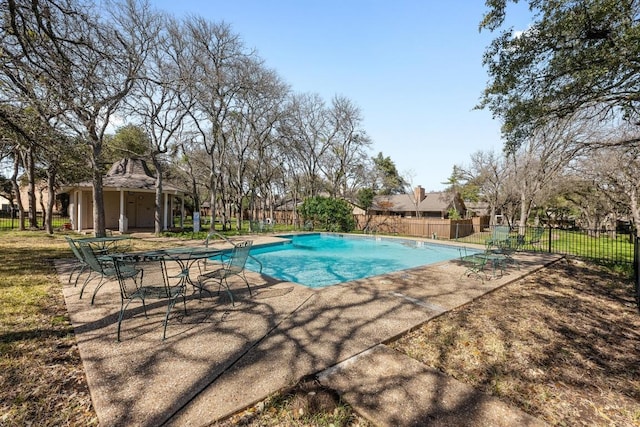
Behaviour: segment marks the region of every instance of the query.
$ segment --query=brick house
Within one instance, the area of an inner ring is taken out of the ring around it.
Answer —
[[[414,194],[385,195],[374,196],[373,204],[369,212],[370,215],[395,215],[403,217],[419,217],[447,219],[449,210],[454,208],[459,212],[461,217],[465,217],[466,211],[465,205],[459,194],[453,194],[449,192],[432,192],[426,193],[422,186],[417,186],[414,190]]]

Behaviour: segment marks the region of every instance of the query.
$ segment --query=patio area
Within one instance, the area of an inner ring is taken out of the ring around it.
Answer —
[[[92,306],[87,298],[79,299],[79,288],[66,285],[72,261],[57,264],[66,302],[84,365],[93,402],[101,425],[129,425],[146,426],[169,425],[209,425],[261,400],[272,393],[294,384],[307,375],[318,374],[330,385],[341,391],[351,404],[381,425],[389,425],[404,418],[395,417],[389,401],[387,407],[358,408],[358,399],[344,382],[353,366],[375,374],[389,375],[389,362],[379,365],[371,355],[376,354],[386,360],[389,356],[380,345],[446,311],[461,305],[557,260],[557,256],[542,254],[516,254],[519,268],[510,266],[502,277],[484,281],[463,276],[466,268],[455,261],[445,262],[315,290],[289,282],[276,281],[255,273],[247,273],[253,292],[251,298],[242,280],[234,282],[235,307],[231,304],[225,292],[213,297],[192,295],[188,288],[187,315],[175,309],[168,323],[166,341],[162,342],[162,322],[166,308],[164,303],[149,306],[149,319],[145,319],[140,304],[132,303],[122,324],[121,343],[116,342],[116,327],[120,304],[118,285],[114,280],[104,285]],[[375,393],[407,393],[404,387],[421,388],[414,383],[389,387]],[[527,420],[524,414],[503,407],[504,420]],[[254,246],[269,241],[269,236],[254,237]],[[414,420],[410,407],[400,405],[401,410]],[[429,416],[422,405],[420,417]],[[425,389],[415,391],[429,398]],[[408,360],[406,366],[416,366]]]

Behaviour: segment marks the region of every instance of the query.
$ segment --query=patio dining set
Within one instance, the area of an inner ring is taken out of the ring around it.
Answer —
[[[482,280],[500,277],[504,274],[506,267],[511,264],[519,267],[518,261],[512,256],[515,252],[521,249],[526,245],[532,245],[538,242],[543,230],[542,228],[535,229],[532,235],[527,238],[523,235],[519,234],[515,236],[511,235],[511,231],[509,226],[496,226],[493,230],[491,237],[486,240],[485,244],[486,246],[483,252],[469,250],[465,247],[460,248],[460,262],[467,267],[463,275],[470,276],[474,276]]]
[[[67,236],[67,241],[77,261],[68,279],[69,285],[78,286],[81,276],[85,276],[80,291],[80,299],[89,284],[97,281],[92,294],[90,304],[94,305],[97,294],[104,284],[111,280],[116,280],[119,285],[121,302],[117,328],[117,340],[120,341],[121,325],[130,303],[137,299],[141,301],[145,317],[147,318],[147,300],[165,300],[167,305],[164,318],[162,339],[165,340],[167,324],[171,313],[178,300],[182,299],[185,315],[187,314],[186,293],[189,286],[201,299],[203,292],[213,296],[209,286],[212,282],[218,285],[217,294],[224,287],[233,305],[235,305],[234,297],[228,279],[233,276],[238,276],[243,280],[251,295],[251,288],[244,273],[246,263],[252,244],[252,240],[244,240],[236,242],[226,240],[230,247],[223,249],[209,246],[210,235],[200,246],[162,248],[145,251],[133,251],[130,236],[118,236],[79,238],[75,239]]]

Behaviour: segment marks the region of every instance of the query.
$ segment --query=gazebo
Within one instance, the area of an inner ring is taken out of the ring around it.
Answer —
[[[155,212],[155,178],[144,160],[137,158],[124,158],[114,164],[103,178],[103,189],[105,212],[105,228],[110,229],[117,229],[121,232],[126,232],[131,228],[153,228]],[[93,205],[92,184],[89,180],[72,186],[63,187],[62,192],[69,193],[70,198],[69,213],[73,230],[80,231],[93,228]],[[183,212],[184,192],[171,184],[163,182],[162,194],[163,198],[163,230],[174,224],[167,222],[175,208],[176,196],[180,198],[180,211]]]

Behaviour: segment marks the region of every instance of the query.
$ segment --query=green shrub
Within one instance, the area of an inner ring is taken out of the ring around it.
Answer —
[[[318,197],[307,198],[299,208],[299,212],[305,222],[309,221],[313,221],[313,223],[326,231],[339,232],[351,232],[355,227],[355,221],[352,212],[351,206],[345,200],[316,196]]]

